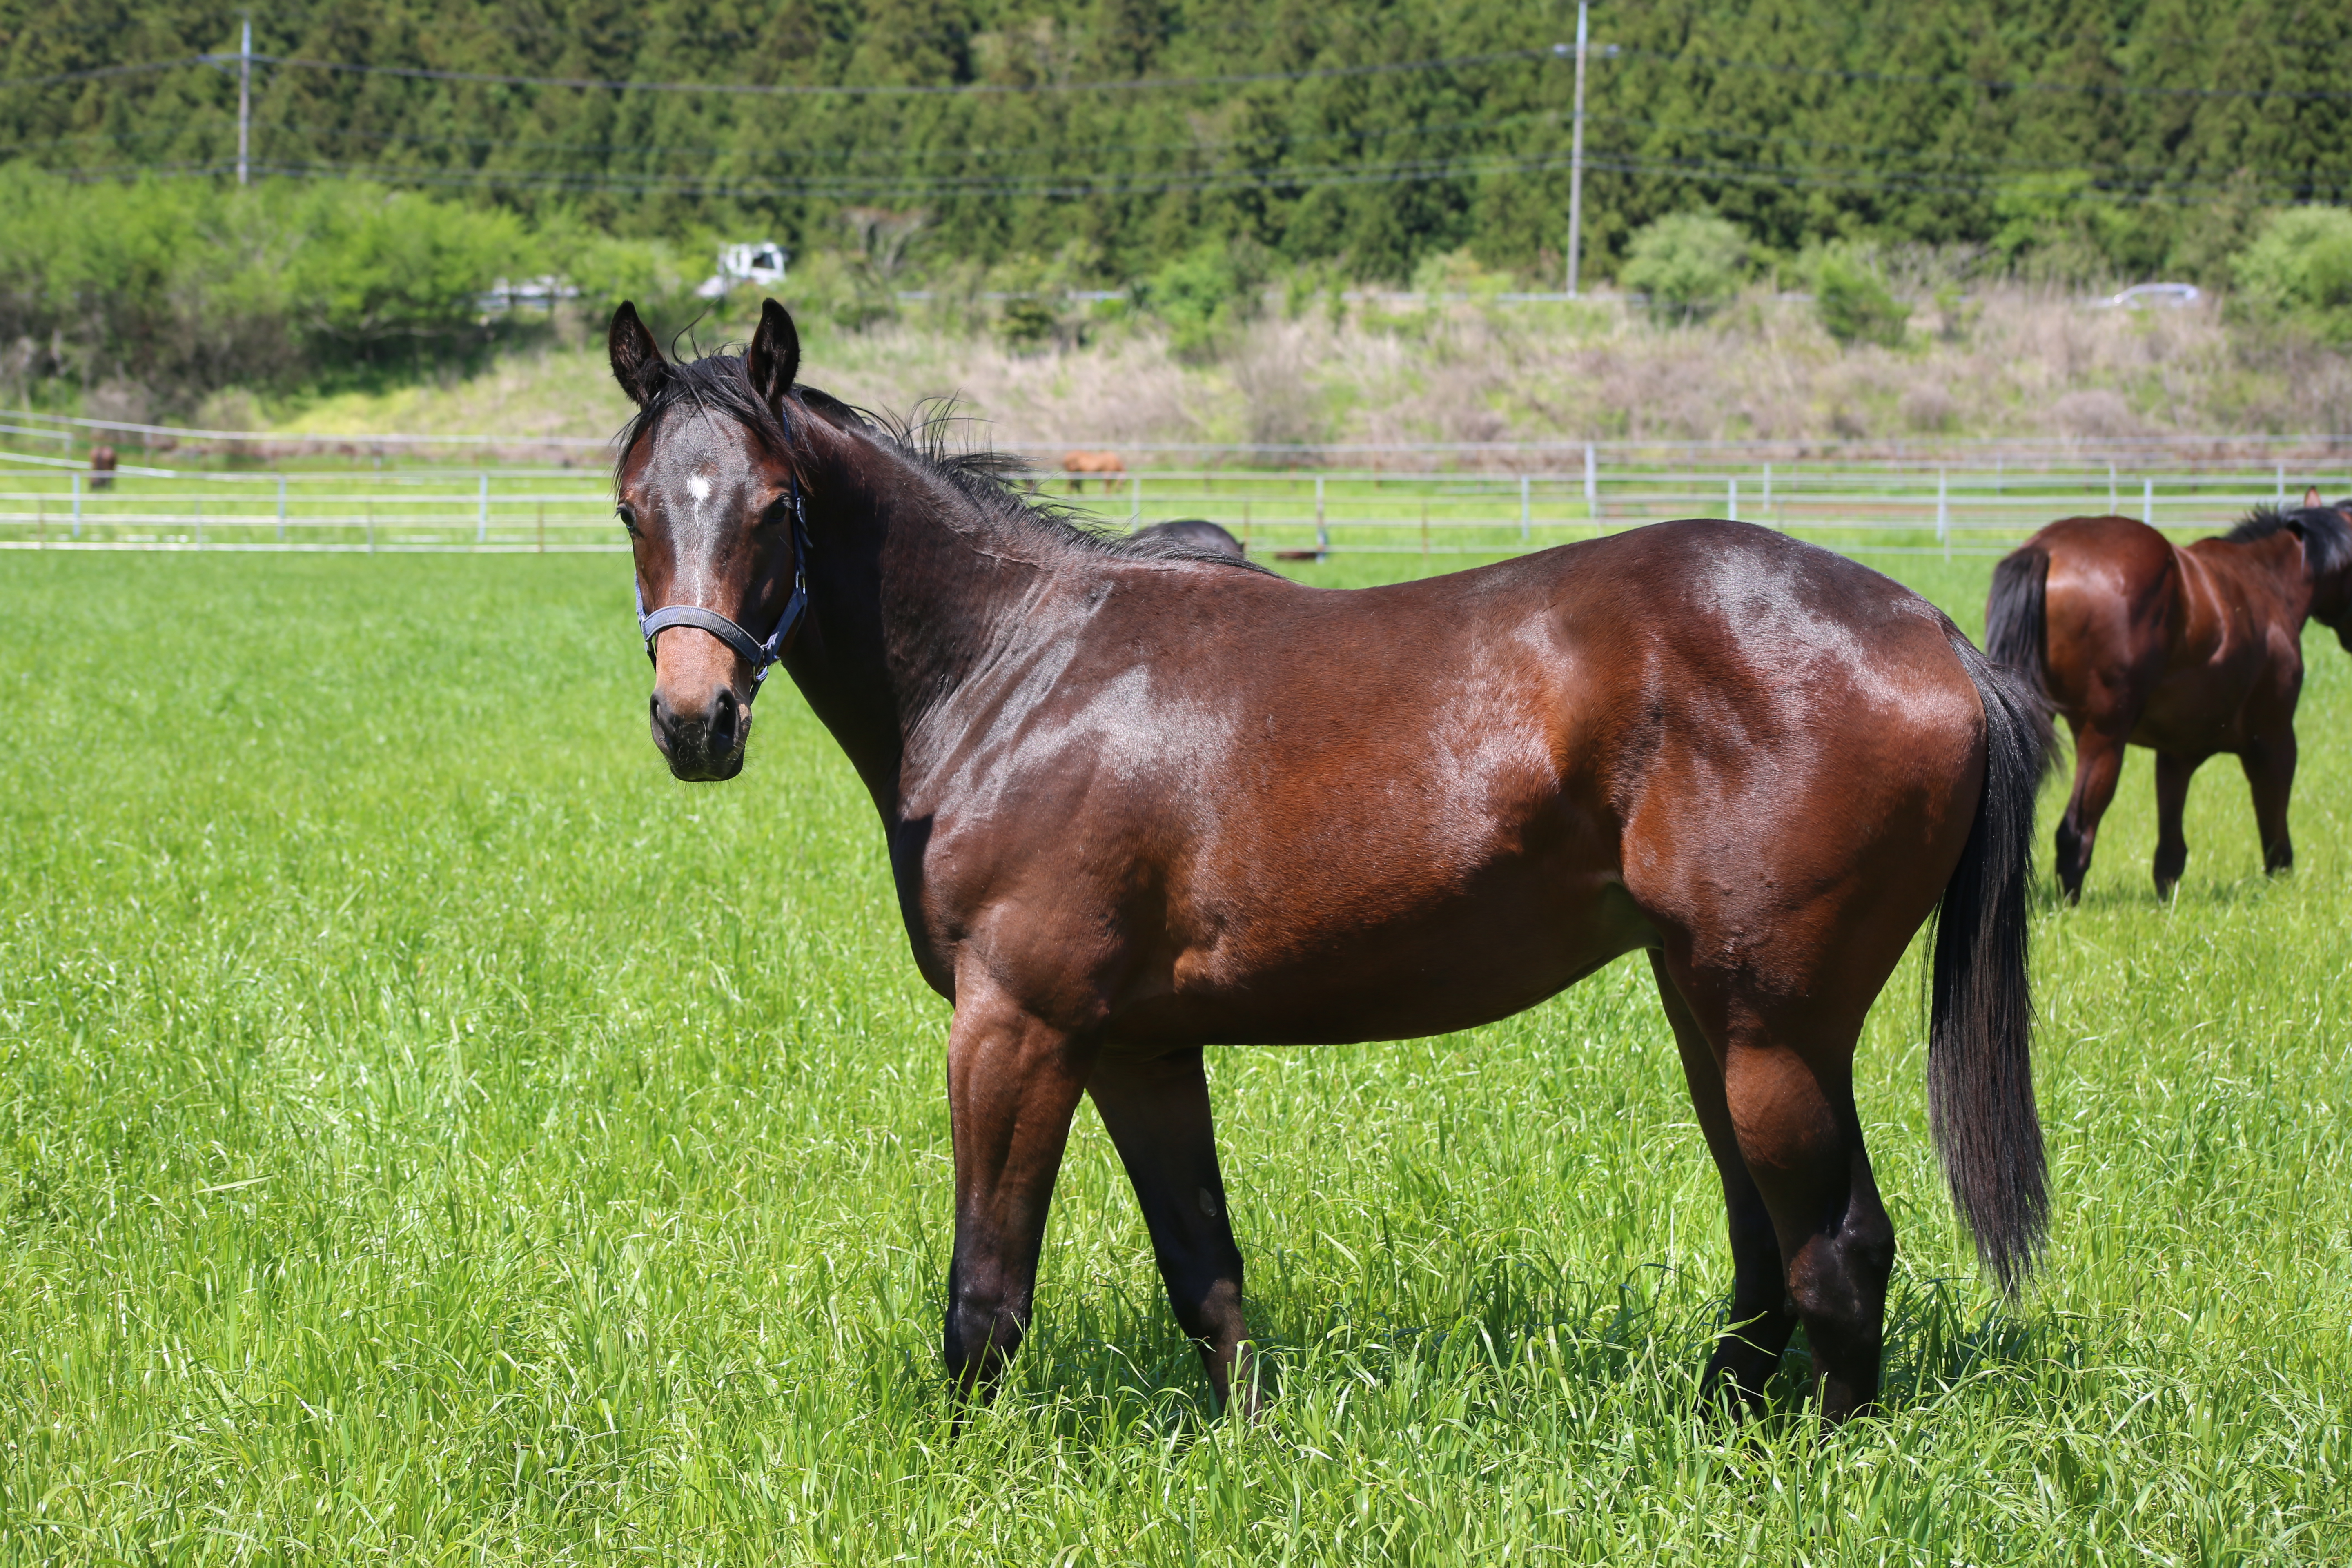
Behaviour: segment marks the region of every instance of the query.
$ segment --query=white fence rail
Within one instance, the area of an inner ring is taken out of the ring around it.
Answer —
[[[1580,467],[1562,471],[1147,469],[1110,479],[1039,475],[1036,489],[1113,528],[1192,516],[1218,521],[1262,554],[1413,553],[1444,556],[1509,554],[1675,517],[1723,516],[1789,530],[1848,552],[1998,553],[2056,516],[2116,512],[2182,531],[2219,530],[2253,505],[2289,503],[2315,483],[2332,499],[2352,492],[2352,472],[2298,473],[2281,462],[2187,464],[2135,471],[2118,464],[1757,463],[1690,467],[1608,462],[1592,447]],[[575,470],[421,468],[396,472],[121,469],[106,484],[55,458],[0,454],[16,459],[0,471],[0,548],[497,552],[623,550],[608,489]]]

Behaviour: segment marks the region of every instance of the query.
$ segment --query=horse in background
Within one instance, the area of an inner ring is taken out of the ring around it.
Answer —
[[[93,447],[90,457],[91,489],[96,490],[110,489],[114,479],[119,459],[117,452],[110,445],[100,444]]]
[[[1222,526],[1204,519],[1177,519],[1156,523],[1135,531],[1129,537],[1136,541],[1163,540],[1186,545],[1195,550],[1229,556],[1237,560],[1246,558],[1246,546]]]
[[[1069,486],[1071,493],[1082,493],[1086,477],[1098,476],[1107,493],[1116,490],[1125,480],[1126,472],[1122,459],[1117,453],[1108,451],[1070,451],[1062,458],[1062,468],[1070,478]]]
[[[2103,815],[2112,800],[2127,744],[2155,750],[2158,828],[2153,874],[2158,898],[2169,899],[2188,859],[2181,819],[2191,776],[2214,753],[2235,753],[2251,787],[2266,871],[2276,874],[2293,864],[2287,810],[2297,755],[2294,717],[2304,672],[2300,633],[2315,617],[2352,648],[2352,499],[2326,507],[2314,488],[2297,509],[2256,508],[2226,534],[2178,547],[2147,524],[2118,516],[2070,518],[2051,523],[1997,566],[1987,610],[1986,652],[2031,679],[2074,733],[2077,763],[2065,813],[2056,831],[2056,871],[2065,899],[2078,902]]]

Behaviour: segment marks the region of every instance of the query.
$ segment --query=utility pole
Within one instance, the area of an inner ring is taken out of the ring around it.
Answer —
[[[1588,0],[1579,0],[1575,56],[1575,77],[1571,160],[1571,185],[1567,256],[1566,292],[1571,300],[1579,296],[1581,183],[1583,161],[1585,84],[1588,47]]]
[[[243,22],[240,54],[237,164],[237,183],[241,188],[248,184],[249,121],[250,116],[250,72],[252,54],[252,40],[249,15]],[[1580,117],[1581,100],[1580,89]]]

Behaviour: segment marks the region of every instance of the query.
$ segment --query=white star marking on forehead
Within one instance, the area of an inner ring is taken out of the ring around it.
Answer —
[[[688,478],[687,487],[690,494],[697,502],[708,500],[711,492],[711,485],[708,479],[698,474]]]

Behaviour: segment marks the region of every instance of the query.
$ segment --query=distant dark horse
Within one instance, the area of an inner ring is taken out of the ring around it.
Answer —
[[[1214,522],[1201,519],[1179,519],[1160,522],[1138,530],[1129,537],[1131,542],[1157,540],[1175,542],[1198,550],[1238,559],[1245,557],[1245,546],[1227,530]]]
[[[1023,502],[990,458],[944,458],[793,382],[800,353],[791,318],[771,301],[746,353],[672,365],[625,304],[610,331],[612,368],[640,412],[623,436],[615,481],[655,665],[653,737],[680,779],[728,779],[740,771],[757,681],[776,658],[860,774],[882,818],[901,912],[921,974],[955,1006],[946,1048],[956,1200],[944,1356],[960,1390],[987,1386],[1025,1331],[1052,1190],[1077,1100],[1090,1093],[1139,1198],[1173,1309],[1223,1402],[1245,1352],[1242,1268],[1214,1148],[1203,1046],[1380,1040],[1463,1029],[1520,1012],[1630,951],[1647,952],[1726,1194],[1737,1283],[1711,1383],[1753,1402],[1801,1321],[1832,1417],[1874,1401],[1893,1244],[1851,1093],[1851,1057],[1866,1013],[1916,930],[1938,907],[1927,1077],[1947,1173],[1984,1259],[2005,1283],[2029,1265],[2044,1220],[2043,1158],[2031,1088],[2026,941],[2032,812],[2045,728],[2031,697],[1915,594],[1843,558],[1759,528],[1710,521],[1658,525],[1445,577],[1352,592],[1319,591],[1182,544],[1108,539]]]
[[[2352,500],[2328,509],[2313,489],[2296,510],[2258,508],[2226,535],[2177,547],[2152,528],[2124,517],[2073,518],[2052,523],[1997,566],[1987,613],[1987,652],[2033,679],[2073,730],[2077,758],[2073,789],[2056,836],[2057,874],[2066,899],[2078,900],[2102,816],[2112,800],[2127,743],[2155,749],[2158,834],[2153,873],[2158,897],[2169,898],[2188,858],[2181,817],[2192,773],[2215,752],[2237,753],[2251,787],[2267,871],[2279,872],[2293,863],[2287,809],[2297,756],[2293,720],[2304,673],[2300,637],[2306,618],[2319,618],[2352,650]]]

